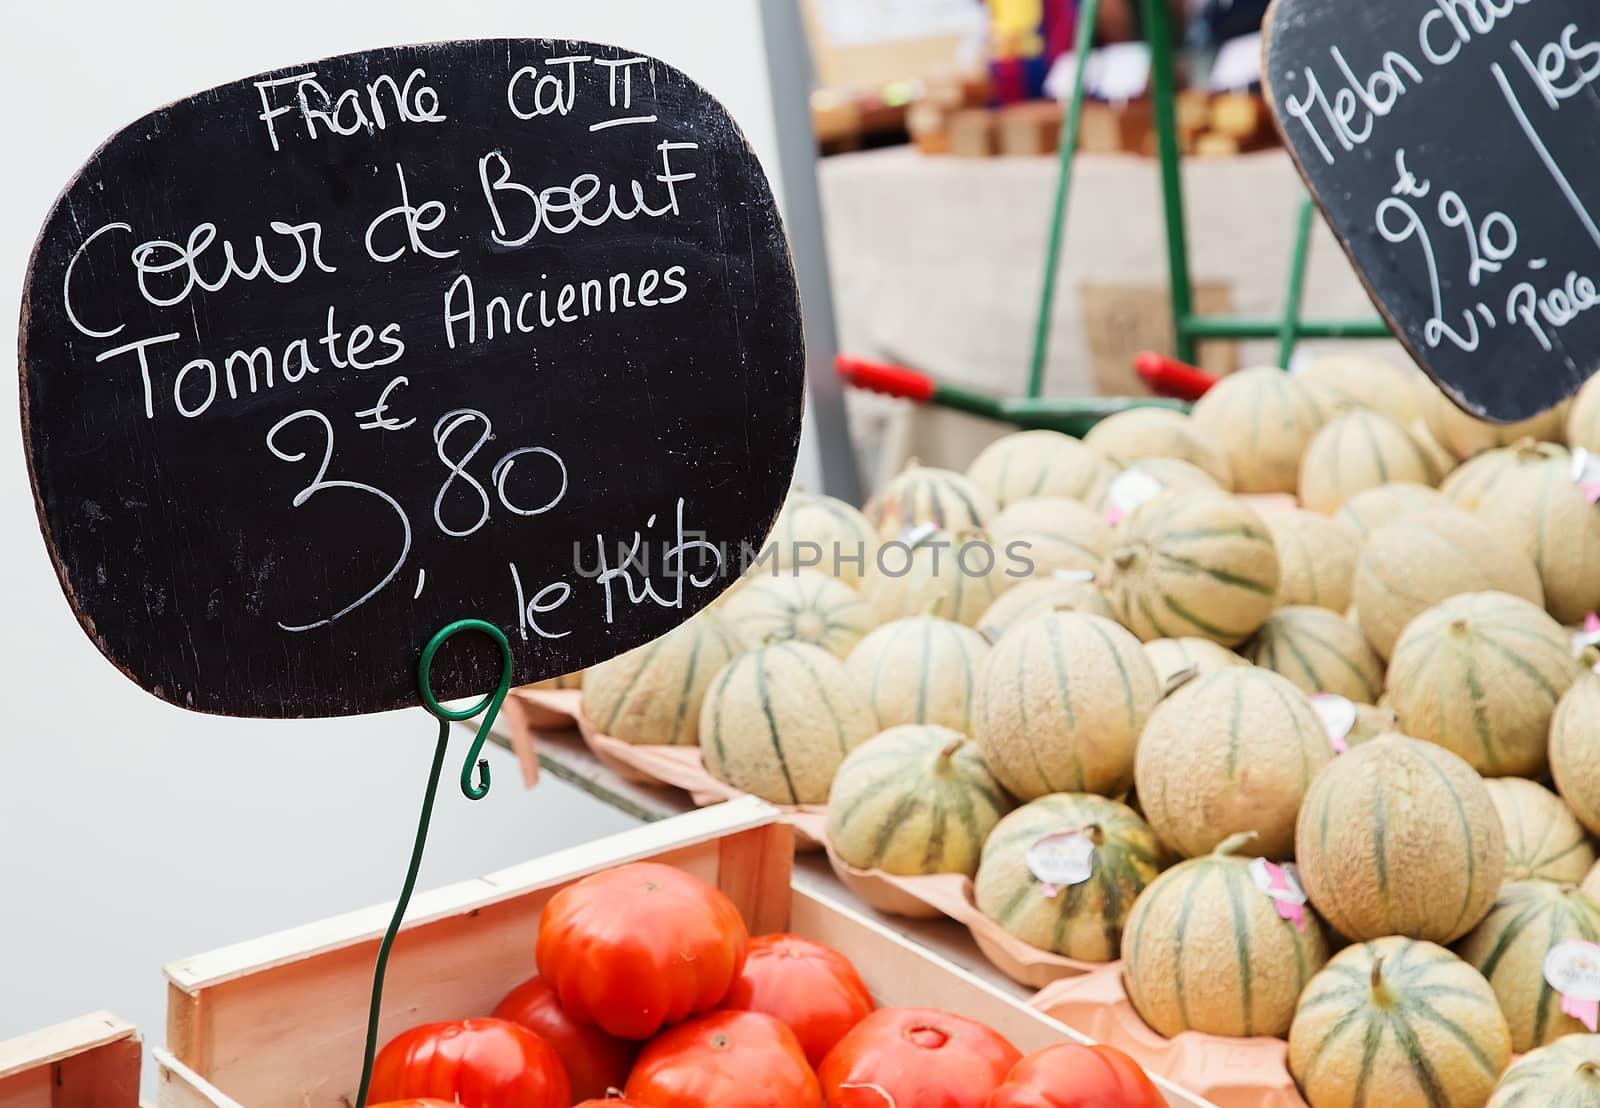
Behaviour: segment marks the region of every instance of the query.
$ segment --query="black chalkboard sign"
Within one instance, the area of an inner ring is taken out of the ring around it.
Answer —
[[[1463,409],[1505,423],[1539,413],[1573,393],[1600,365],[1600,216],[1600,148],[1594,140],[1600,120],[1600,10],[1589,0],[1277,0],[1268,17],[1265,66],[1270,101],[1295,160],[1395,333],[1417,361]]]
[[[774,199],[755,157],[725,109],[686,76],[659,61],[595,43],[518,39],[438,43],[345,55],[237,81],[153,112],[111,138],[66,188],[39,236],[21,309],[23,427],[41,523],[64,590],[86,631],[109,659],[156,696],[197,711],[273,717],[352,714],[414,704],[418,651],[445,622],[475,616],[503,628],[513,645],[517,683],[573,671],[659,636],[710,600],[737,575],[742,547],[762,542],[787,489],[799,441],[804,358],[796,283]],[[437,660],[433,688],[444,699],[492,689],[500,667],[492,644],[468,637]]]

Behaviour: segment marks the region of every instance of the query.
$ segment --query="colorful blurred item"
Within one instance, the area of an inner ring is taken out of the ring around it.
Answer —
[[[1043,94],[1044,80],[1055,59],[1071,49],[1077,16],[1077,0],[989,0],[991,31],[991,68],[997,104],[1008,104],[1040,98]]]

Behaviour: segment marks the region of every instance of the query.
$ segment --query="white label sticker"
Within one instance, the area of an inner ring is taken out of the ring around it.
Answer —
[[[1358,718],[1357,708],[1351,700],[1340,695],[1322,693],[1310,697],[1311,705],[1321,721],[1330,742],[1337,753],[1345,753],[1348,749],[1348,737],[1354,729]]]
[[[1089,833],[1082,829],[1045,836],[1034,843],[1027,852],[1025,860],[1029,870],[1042,884],[1041,892],[1048,898],[1053,898],[1062,888],[1088,881],[1093,873],[1095,844]]]
[[[1093,583],[1095,576],[1094,570],[1080,570],[1056,569],[1052,575],[1054,580],[1064,582],[1072,582]]]
[[[1115,525],[1142,505],[1158,496],[1165,489],[1158,479],[1145,472],[1134,469],[1123,472],[1110,485],[1107,495],[1107,519]]]
[[[1551,987],[1566,997],[1579,1001],[1592,1003],[1600,1000],[1600,945],[1582,940],[1570,940],[1558,944],[1549,950],[1543,964],[1543,974]]]
[[[939,526],[937,522],[930,521],[908,528],[902,533],[900,541],[908,546],[915,548],[921,545],[938,532]]]

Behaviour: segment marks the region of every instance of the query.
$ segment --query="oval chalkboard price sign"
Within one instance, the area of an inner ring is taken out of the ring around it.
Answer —
[[[786,493],[799,441],[804,355],[796,283],[775,201],[755,157],[727,112],[693,81],[661,62],[595,43],[519,39],[452,42],[355,53],[264,74],[204,92],[146,116],[107,141],[61,195],[38,240],[22,305],[21,362],[24,432],[40,518],[63,587],[84,628],[109,659],[157,697],[196,711],[272,717],[342,715],[413,704],[418,653],[435,630],[462,616],[489,620],[510,637],[519,684],[575,670],[657,637],[709,601],[737,575],[742,548],[761,544]],[[437,660],[433,688],[444,699],[493,688],[499,656],[481,635]]]
[[[1503,423],[1531,416],[1570,396],[1600,365],[1600,150],[1594,139],[1600,120],[1600,10],[1589,0],[1278,0],[1269,13],[1265,64],[1269,98],[1294,158],[1391,327],[1420,365],[1463,409]]]

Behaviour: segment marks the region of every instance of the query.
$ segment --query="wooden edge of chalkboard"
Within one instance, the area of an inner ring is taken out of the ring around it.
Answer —
[[[1261,54],[1262,87],[1272,120],[1290,160],[1328,228],[1345,254],[1358,281],[1395,339],[1417,367],[1455,406],[1474,418],[1498,424],[1518,422],[1496,418],[1466,400],[1451,386],[1434,375],[1406,332],[1390,312],[1369,281],[1352,247],[1330,215],[1309,174],[1302,164],[1279,110],[1278,99],[1271,83],[1271,58],[1275,20],[1282,0],[1272,0],[1263,18]]]

